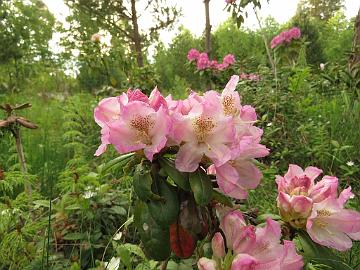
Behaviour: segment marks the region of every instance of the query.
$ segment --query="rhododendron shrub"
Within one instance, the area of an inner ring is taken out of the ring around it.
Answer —
[[[205,52],[199,52],[198,50],[194,49],[190,49],[187,55],[188,62],[189,61],[195,63],[197,70],[205,70],[205,69],[217,71],[222,71],[227,69],[235,64],[236,60],[235,61],[235,57],[233,54],[229,54],[225,56],[224,57],[222,63],[220,63],[216,60],[210,60],[208,54]]]
[[[273,49],[279,46],[284,45],[290,44],[293,40],[297,40],[301,38],[301,32],[299,28],[298,27],[294,27],[290,29],[282,32],[278,35],[273,38],[271,42],[271,48]]]
[[[209,90],[201,94],[192,91],[185,100],[174,100],[171,95],[163,97],[156,87],[148,97],[138,89],[128,91],[119,96],[106,98],[100,101],[94,112],[95,121],[101,127],[101,144],[94,155],[102,155],[111,144],[121,156],[104,166],[104,171],[118,163],[132,178],[133,189],[135,193],[134,222],[146,256],[153,259],[167,261],[172,253],[180,258],[188,258],[203,253],[198,242],[206,239],[211,240],[212,253],[197,259],[198,269],[262,269],[299,270],[310,259],[306,257],[310,250],[325,246],[342,251],[350,248],[353,240],[360,240],[360,213],[345,208],[346,201],[353,197],[350,186],[338,195],[338,178],[326,175],[319,181],[315,181],[323,171],[315,167],[309,167],[304,170],[296,165],[290,165],[288,172],[283,176],[277,176],[278,194],[277,203],[279,210],[281,222],[268,218],[253,217],[250,212],[236,210],[245,205],[238,205],[248,198],[248,192],[259,185],[263,176],[255,160],[269,155],[269,149],[260,143],[264,131],[256,126],[257,114],[252,106],[242,104],[240,96],[236,89],[240,78],[233,75],[222,91]],[[199,59],[202,54],[191,50],[189,59]],[[334,262],[334,258],[327,258],[323,263]],[[285,234],[281,235],[281,225]]]

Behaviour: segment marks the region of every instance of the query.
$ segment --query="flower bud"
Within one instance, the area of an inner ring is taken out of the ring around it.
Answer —
[[[212,239],[212,245],[213,255],[218,258],[223,258],[225,255],[225,249],[224,240],[220,232],[216,232],[218,233],[215,233]]]
[[[200,259],[197,264],[199,270],[216,270],[216,262],[213,260],[203,257],[201,258]]]

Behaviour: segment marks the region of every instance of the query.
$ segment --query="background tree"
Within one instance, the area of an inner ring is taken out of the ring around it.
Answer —
[[[131,52],[135,55],[138,67],[144,67],[144,59],[143,54],[149,46],[152,43],[158,39],[160,30],[171,28],[179,14],[179,10],[174,6],[168,6],[164,0],[140,0],[86,0],[66,0],[65,3],[71,8],[72,14],[68,19],[71,25],[70,32],[74,32],[73,37],[77,40],[83,40],[84,37],[88,39],[94,33],[94,28],[103,29],[109,31],[113,38],[123,41]],[[140,29],[138,20],[140,15],[146,12],[151,13],[154,22],[145,29]]]
[[[355,30],[353,39],[352,52],[351,56],[350,57],[350,63],[349,61],[350,66],[350,70],[359,63],[360,63],[360,7],[357,16],[355,20],[355,26],[354,30]]]
[[[48,43],[52,37],[54,22],[54,17],[48,10],[42,1],[36,0],[27,1],[15,0],[5,0],[0,2],[0,35],[1,39],[0,46],[0,70],[3,79],[2,83],[5,83],[5,77],[9,89],[13,85],[18,85],[30,72],[34,71],[34,65],[40,64],[36,66],[41,67],[43,62],[51,59],[51,54]]]
[[[210,0],[204,0],[205,10],[205,17],[206,21],[205,28],[205,51],[209,54],[211,54],[211,29],[212,27],[210,23],[210,7],[209,9]]]
[[[335,15],[335,13],[341,9],[344,5],[344,0],[301,0],[298,5],[297,10],[297,14],[301,13],[303,14],[305,13],[311,17],[326,21]]]

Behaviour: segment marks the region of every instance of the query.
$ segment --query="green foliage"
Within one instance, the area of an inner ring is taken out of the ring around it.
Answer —
[[[214,219],[210,208],[197,207],[195,201],[203,205],[218,202],[231,207],[233,202],[213,188],[213,182],[203,171],[187,174],[175,170],[171,152],[158,161],[163,169],[147,167],[139,154],[120,157],[111,146],[101,157],[94,158],[93,154],[100,143],[99,128],[93,121],[93,109],[102,96],[115,96],[128,88],[140,88],[148,94],[156,84],[162,92],[181,98],[186,96],[191,88],[200,91],[207,87],[207,75],[211,76],[213,89],[221,89],[231,74],[256,72],[260,75],[261,81],[240,81],[238,90],[242,97],[242,104],[252,104],[260,117],[258,124],[264,131],[263,142],[271,151],[271,155],[260,160],[263,178],[258,188],[249,192],[248,201],[241,201],[241,206],[251,210],[244,216],[260,224],[269,213],[273,219],[277,214],[275,175],[284,173],[290,163],[318,166],[327,174],[339,176],[341,188],[351,185],[355,195],[360,192],[360,132],[360,73],[358,67],[348,71],[347,63],[353,32],[353,21],[345,19],[342,12],[327,11],[326,20],[317,20],[315,15],[304,16],[299,14],[285,25],[279,25],[271,18],[265,19],[264,30],[267,41],[288,26],[299,25],[303,34],[303,40],[281,52],[283,58],[278,57],[276,79],[270,68],[260,32],[237,27],[236,21],[229,19],[212,32],[213,50],[211,58],[219,60],[228,53],[234,54],[237,61],[235,68],[220,74],[207,74],[195,73],[186,56],[191,47],[203,51],[203,41],[182,27],[168,47],[158,44],[153,61],[140,68],[135,64],[135,55],[128,53],[133,42],[128,42],[120,29],[129,25],[111,25],[112,16],[105,22],[102,15],[114,14],[111,6],[100,6],[100,1],[66,1],[78,4],[69,20],[72,27],[64,31],[70,35],[63,40],[66,51],[60,56],[52,55],[47,45],[54,30],[54,20],[41,1],[3,1],[0,7],[0,15],[7,27],[0,29],[2,40],[0,55],[0,102],[18,103],[31,102],[34,107],[23,115],[39,124],[40,128],[33,132],[23,131],[23,144],[30,174],[22,175],[15,146],[11,134],[0,133],[0,269],[106,269],[106,263],[114,257],[121,258],[120,269],[159,269],[159,263],[146,258],[169,259],[168,269],[193,269],[198,257],[209,253],[206,243],[209,239],[203,235],[202,222]],[[350,251],[340,254],[321,249],[304,237],[297,240],[298,248],[311,253],[304,254],[309,262],[304,269],[329,269],[329,262],[322,258],[332,256],[333,269],[358,269],[360,244],[356,242]],[[192,236],[198,246],[194,256],[186,260],[180,260],[170,253],[169,224],[182,223],[188,229],[196,231]],[[112,35],[111,48],[107,51],[99,44],[91,41],[91,35],[100,30],[107,30]],[[80,72],[75,79],[65,75],[65,66],[75,64]],[[27,181],[33,185],[33,193],[31,197],[22,192]],[[359,198],[348,203],[350,208],[359,209]],[[93,11],[82,9],[88,4],[97,6]],[[144,37],[144,48],[150,46],[149,39]],[[209,235],[218,225],[211,223]],[[326,64],[324,70],[318,69],[321,62]],[[115,5],[116,1],[101,1]]]

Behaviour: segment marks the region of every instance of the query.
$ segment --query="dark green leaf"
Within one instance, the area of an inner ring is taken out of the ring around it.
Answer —
[[[161,166],[165,171],[168,176],[181,188],[187,191],[191,190],[190,189],[189,180],[189,174],[178,171],[175,167],[175,166],[174,162],[164,158],[160,158],[159,161]]]
[[[163,200],[150,201],[148,205],[150,213],[156,222],[161,226],[165,228],[168,228],[170,224],[171,224],[177,219],[179,212],[180,207],[177,193],[175,187],[171,186],[163,179],[159,179],[155,182],[156,186],[157,192],[163,199]]]
[[[165,229],[160,227],[155,221],[152,217],[150,213],[146,204],[142,201],[138,201],[135,207],[134,216],[134,222],[136,227],[138,231],[142,242],[144,246],[144,251],[147,257],[160,261],[166,259],[170,256],[171,250],[170,251],[169,228]]]
[[[199,168],[198,170],[192,173],[190,173],[189,181],[190,181],[191,190],[193,191],[195,200],[198,204],[203,205],[205,205],[209,203],[212,198],[212,185],[211,181],[209,177],[203,170]]]
[[[301,245],[303,249],[304,253],[303,257],[308,260],[323,264],[330,267],[334,269],[354,270],[344,262],[333,252],[328,248],[320,245],[312,241],[309,235],[304,231],[300,231],[298,235]]]
[[[224,205],[229,207],[233,207],[233,204],[230,198],[225,195],[214,189],[213,188],[212,195],[212,199]]]

